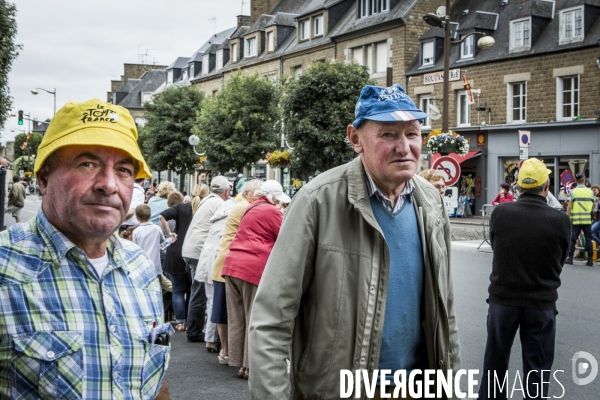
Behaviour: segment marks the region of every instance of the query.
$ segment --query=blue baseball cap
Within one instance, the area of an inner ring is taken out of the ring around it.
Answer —
[[[382,122],[397,122],[417,120],[424,120],[428,115],[419,109],[418,109],[402,87],[395,83],[393,86],[387,88],[369,85],[365,86],[362,90],[355,109],[355,120],[352,125],[357,129],[366,120]]]

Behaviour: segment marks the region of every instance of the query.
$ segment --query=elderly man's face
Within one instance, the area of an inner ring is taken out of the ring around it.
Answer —
[[[135,175],[134,165],[130,156],[122,150],[98,146],[68,146],[57,150],[55,168],[46,176],[40,175],[40,186],[44,196],[43,208],[51,223],[74,242],[107,238],[118,228],[126,216],[131,199]]]
[[[368,172],[373,178],[389,187],[399,186],[412,178],[417,170],[420,157],[422,142],[420,121],[385,123],[367,121],[362,124],[358,130],[351,125],[348,128],[348,137],[356,152],[361,154],[363,162]]]

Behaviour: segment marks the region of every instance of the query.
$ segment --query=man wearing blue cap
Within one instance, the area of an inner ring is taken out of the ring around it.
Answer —
[[[365,86],[356,105],[354,123],[347,128],[348,140],[359,156],[349,163],[320,174],[299,191],[289,207],[278,238],[261,280],[253,307],[249,332],[250,391],[254,399],[293,398],[339,398],[341,371],[376,370],[405,371],[406,376],[418,369],[454,370],[459,368],[458,337],[453,302],[453,291],[450,267],[450,235],[448,218],[437,189],[415,174],[419,164],[422,142],[420,121],[426,117],[398,84],[388,88]],[[385,379],[394,379],[389,375],[384,379],[380,374],[378,397],[391,389],[383,389]],[[409,384],[409,398],[421,398]]]

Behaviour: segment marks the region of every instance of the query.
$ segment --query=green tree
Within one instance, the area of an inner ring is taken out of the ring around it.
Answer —
[[[180,191],[184,189],[185,174],[193,172],[193,167],[198,158],[188,140],[204,95],[194,87],[172,87],[168,88],[153,99],[153,103],[148,102],[144,104],[146,108],[146,124],[142,130],[141,138],[144,156],[150,167],[155,170],[162,171],[170,168],[180,174]]]
[[[15,158],[28,155],[28,151],[27,148],[29,149],[29,154],[33,156],[37,154],[38,148],[43,138],[42,134],[36,133],[32,133],[26,149],[22,150],[21,148],[23,144],[27,139],[27,134],[22,133],[15,136],[14,143],[14,152]]]
[[[31,155],[30,157],[26,156],[22,156],[15,159],[14,163],[13,168],[15,174],[18,174],[21,169],[25,172],[32,172],[34,167],[35,159],[35,155]]]
[[[291,166],[296,172],[311,174],[317,171],[325,171],[349,161],[357,155],[346,142],[346,128],[354,119],[355,104],[363,87],[370,83],[368,70],[364,67],[356,64],[346,64],[327,61],[320,63],[313,63],[310,68],[297,79],[288,81],[282,103],[286,139],[293,148]]]
[[[240,71],[229,79],[221,92],[211,98],[205,99],[202,109],[198,116],[197,123],[194,132],[200,139],[199,148],[206,152],[209,168],[214,172],[227,173],[231,168],[240,172],[244,167],[265,158],[265,154],[278,148],[277,133],[279,125],[278,109],[279,91],[278,86],[257,75],[242,75]]]
[[[2,128],[9,115],[12,105],[12,98],[10,94],[8,79],[8,75],[11,69],[13,61],[18,55],[18,51],[22,46],[15,44],[15,40],[17,32],[17,24],[15,19],[16,13],[16,9],[15,5],[4,0],[0,0],[0,128]]]

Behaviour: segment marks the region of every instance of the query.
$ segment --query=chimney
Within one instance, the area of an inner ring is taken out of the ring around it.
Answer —
[[[238,15],[237,18],[237,26],[238,30],[241,26],[248,26],[250,22],[250,16],[244,15]]]
[[[250,24],[252,24],[258,20],[261,15],[265,14],[270,15],[271,12],[276,4],[277,4],[278,0],[251,0],[250,3],[251,13],[250,20]]]

